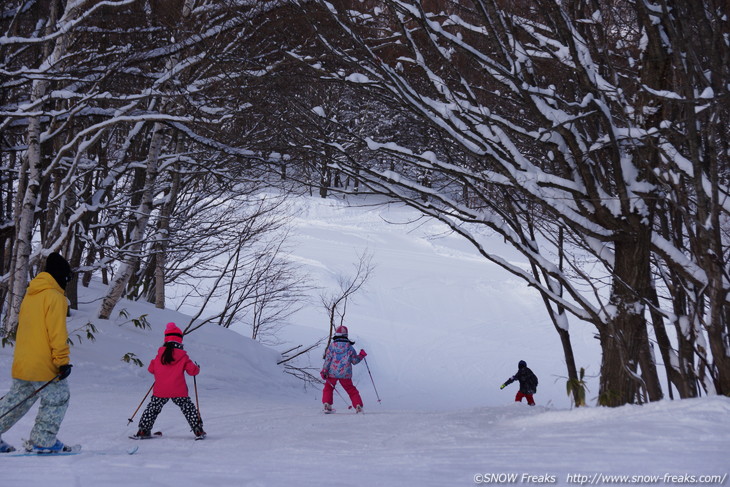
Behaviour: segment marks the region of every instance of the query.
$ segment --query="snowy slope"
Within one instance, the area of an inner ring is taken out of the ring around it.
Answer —
[[[185,337],[186,350],[203,368],[197,381],[201,410],[209,437],[195,442],[180,412],[169,402],[155,426],[165,433],[163,438],[136,443],[126,437],[137,429],[127,422],[153,381],[145,369],[119,360],[130,351],[147,364],[160,344],[165,322],[187,323],[185,315],[139,303],[119,304],[129,314],[102,324],[92,319],[98,288],[82,293],[84,303],[68,322],[71,331],[92,320],[99,328],[96,342],[83,341],[72,348],[71,405],[59,435],[64,442],[84,444],[82,455],[53,458],[0,456],[0,485],[10,487],[30,485],[81,486],[341,486],[444,486],[473,485],[518,474],[515,484],[541,480],[562,485],[600,475],[629,476],[622,481],[601,476],[602,483],[627,486],[640,476],[661,476],[653,484],[678,484],[669,476],[727,475],[730,465],[730,398],[707,398],[610,409],[594,407],[571,411],[560,375],[564,374],[558,342],[537,301],[524,287],[474,255],[463,243],[429,222],[399,226],[386,225],[383,220],[407,222],[414,216],[406,209],[345,208],[339,201],[299,201],[295,257],[321,286],[333,286],[338,274],[348,274],[361,249],[368,248],[377,267],[372,280],[348,308],[347,321],[353,339],[369,351],[368,361],[383,402],[378,405],[366,368],[355,366],[355,379],[366,403],[366,414],[354,415],[336,394],[336,415],[321,415],[318,388],[305,387],[275,365],[279,354],[230,330],[208,327]],[[326,334],[326,318],[314,299],[283,332],[281,349]],[[518,359],[525,358],[541,379],[536,408],[512,403],[516,386],[500,391],[499,384],[513,373]],[[573,331],[580,364],[594,371],[598,361],[592,334],[576,324]],[[2,437],[18,447],[30,431],[35,409]],[[9,389],[12,349],[0,349],[0,395]],[[152,330],[136,329],[129,320],[147,313]],[[321,363],[317,354],[310,358],[314,367]],[[135,455],[125,453],[132,446],[140,446]]]
[[[315,283],[336,290],[338,276],[352,277],[359,254],[372,254],[373,276],[348,304],[345,322],[353,339],[370,353],[369,363],[388,404],[415,409],[447,409],[506,404],[513,400],[515,390],[499,391],[499,385],[517,371],[517,361],[524,359],[540,378],[538,403],[569,408],[571,403],[565,392],[566,371],[559,339],[544,310],[542,300],[523,283],[483,258],[462,238],[449,233],[442,223],[420,219],[414,210],[397,205],[372,207],[368,198],[359,208],[357,199],[348,207],[342,201],[314,199],[300,200],[295,223],[295,256],[305,264]],[[571,328],[577,365],[586,368],[590,390],[597,391],[596,377],[600,364],[600,351],[594,329],[583,323],[573,322]],[[290,335],[313,339],[327,333],[327,315],[316,302],[292,319],[295,326],[288,329]],[[483,236],[485,247],[497,249],[514,262],[522,262],[498,237]],[[355,381],[369,384],[366,372],[356,366]]]

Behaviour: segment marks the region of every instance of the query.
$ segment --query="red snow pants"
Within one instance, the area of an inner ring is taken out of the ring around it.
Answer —
[[[358,390],[354,385],[351,379],[339,379],[330,377],[326,380],[323,391],[322,398],[322,403],[333,404],[333,394],[338,380],[349,396],[353,407],[362,406],[363,404],[361,397]]]
[[[527,402],[530,406],[534,406],[535,404],[532,394],[522,394],[524,393],[518,391],[515,397],[515,402],[521,402],[522,398],[526,398]]]

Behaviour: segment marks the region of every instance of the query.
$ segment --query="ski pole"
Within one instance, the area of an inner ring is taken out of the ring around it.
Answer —
[[[336,387],[336,382],[333,388],[333,389],[344,402],[347,403],[347,401],[344,397]],[[348,409],[351,409],[352,407],[353,406],[348,406]]]
[[[374,382],[368,363],[365,357],[363,357],[366,367],[375,391],[378,402],[379,403],[381,403],[381,400],[378,394],[377,389]]]
[[[333,389],[342,400],[346,403],[348,402],[340,392],[337,388],[337,380],[335,380],[335,382],[332,386]],[[350,409],[352,408],[351,404],[349,407],[348,405],[348,409]],[[327,380],[325,380],[325,385],[327,384]]]
[[[196,406],[198,415],[198,419],[201,427],[203,423],[200,411],[198,395],[198,390],[197,385],[196,376],[193,376],[194,388],[195,395],[196,401]]]
[[[31,394],[7,411],[0,416],[0,420],[1,419],[17,408],[24,403],[36,395],[46,387],[54,381],[60,377],[60,373],[37,389]]]
[[[127,426],[133,422],[133,419],[145,401],[152,390],[154,385],[154,382],[153,382],[146,394],[133,414],[129,419],[128,417],[128,422]]]

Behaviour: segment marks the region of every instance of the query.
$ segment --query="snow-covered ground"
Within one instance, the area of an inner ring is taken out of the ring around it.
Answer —
[[[306,387],[276,365],[279,353],[230,330],[207,326],[185,337],[186,350],[203,368],[196,382],[208,439],[195,442],[178,408],[168,402],[155,427],[164,432],[163,438],[139,442],[130,439],[142,410],[131,425],[126,425],[153,381],[146,370],[120,360],[124,354],[133,353],[147,364],[161,343],[164,324],[171,320],[183,324],[190,320],[180,312],[158,310],[141,303],[122,302],[109,323],[92,319],[99,288],[82,292],[82,306],[68,322],[71,331],[92,320],[99,329],[95,343],[85,340],[72,347],[71,404],[58,437],[68,443],[81,443],[85,451],[81,455],[50,458],[0,456],[0,486],[52,485],[59,486],[425,486],[549,483],[563,485],[578,483],[677,485],[682,484],[726,485],[730,464],[730,398],[715,397],[609,409],[592,407],[572,411],[565,392],[564,369],[558,338],[542,310],[540,300],[517,281],[477,256],[469,246],[434,222],[414,221],[414,213],[399,206],[347,208],[337,200],[302,199],[297,202],[294,258],[306,268],[314,284],[333,289],[338,276],[351,276],[357,256],[365,250],[373,255],[374,274],[348,306],[346,321],[357,346],[368,350],[368,362],[382,402],[378,402],[365,365],[355,365],[355,381],[365,400],[366,414],[355,415],[336,394],[337,414],[322,415],[319,388]],[[292,318],[292,324],[281,331],[279,351],[301,343],[307,344],[327,333],[327,318],[315,295],[312,303]],[[501,391],[498,386],[515,371],[518,360],[524,359],[541,379],[535,408],[513,403],[516,383]],[[599,362],[598,347],[588,326],[572,323],[578,364],[595,376]],[[35,408],[2,438],[19,447],[32,427]],[[12,349],[0,349],[0,395],[9,389]],[[136,329],[130,320],[147,313],[152,330]],[[593,405],[596,387],[592,377],[588,396]],[[319,367],[321,351],[310,358],[312,366]],[[133,456],[126,453],[133,445],[140,448]],[[116,315],[124,308],[129,318]]]

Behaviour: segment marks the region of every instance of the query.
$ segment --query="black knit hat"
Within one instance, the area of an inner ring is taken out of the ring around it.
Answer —
[[[57,252],[53,252],[47,258],[45,266],[45,271],[52,275],[61,288],[65,289],[68,282],[72,276],[70,264],[59,254]]]

